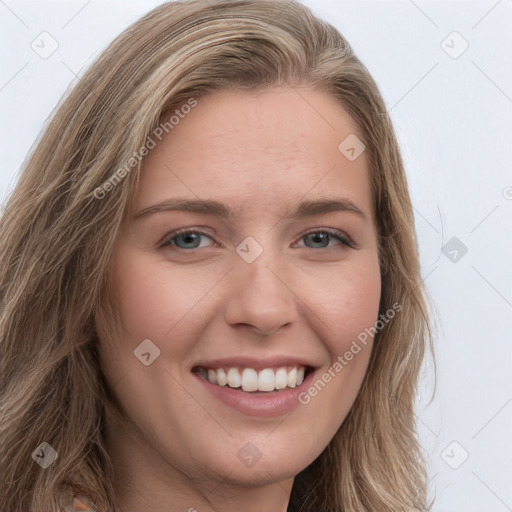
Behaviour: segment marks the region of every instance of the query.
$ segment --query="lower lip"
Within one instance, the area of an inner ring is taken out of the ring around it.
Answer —
[[[193,373],[198,380],[217,398],[221,401],[247,415],[263,417],[277,417],[289,413],[300,404],[298,396],[301,392],[308,388],[315,372],[311,371],[300,385],[296,387],[264,394],[258,394],[245,392],[240,390],[242,388],[231,388],[227,386],[219,386],[212,383],[195,373]]]

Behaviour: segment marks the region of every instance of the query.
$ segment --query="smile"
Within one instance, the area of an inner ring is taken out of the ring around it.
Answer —
[[[239,411],[245,415],[272,418],[290,413],[294,409],[302,405],[297,397],[310,385],[316,374],[321,362],[314,362],[313,358],[309,359],[288,354],[275,355],[264,358],[238,354],[240,355],[212,360],[208,359],[196,362],[191,368],[191,372],[202,390],[206,391],[205,402],[211,398]]]
[[[227,386],[231,388],[250,393],[259,392],[269,392],[292,389],[300,385],[303,381],[308,372],[308,368],[304,366],[297,365],[293,366],[284,366],[273,368],[264,368],[258,371],[256,369],[248,367],[244,368],[240,367],[213,368],[197,367],[192,370],[209,382],[220,387]]]

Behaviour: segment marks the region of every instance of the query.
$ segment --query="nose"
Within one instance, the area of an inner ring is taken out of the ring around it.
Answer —
[[[225,312],[225,320],[232,326],[238,328],[243,325],[254,331],[261,336],[267,336],[277,331],[281,328],[296,323],[300,315],[298,298],[289,277],[289,274],[278,270],[278,266],[273,264],[269,265],[270,261],[261,257],[254,262],[249,264],[243,261],[238,262],[239,266],[231,277],[233,290],[231,294]]]

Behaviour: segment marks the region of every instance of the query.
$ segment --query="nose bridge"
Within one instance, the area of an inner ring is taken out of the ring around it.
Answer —
[[[239,258],[236,262],[233,275],[234,285],[226,313],[226,320],[231,324],[244,324],[251,325],[262,334],[268,334],[278,329],[282,326],[296,321],[298,316],[297,303],[294,294],[287,283],[289,272],[287,272],[280,252],[268,244],[263,247],[253,240],[244,240],[237,249]],[[267,242],[272,237],[266,237]]]
[[[283,282],[286,274],[283,259],[279,252],[269,241],[272,237],[267,237],[265,247],[261,247],[260,254],[256,256],[254,260],[250,262],[241,257],[242,261],[236,262],[239,267],[238,272],[241,283],[246,288],[250,295],[264,297],[270,301],[278,299],[280,300],[287,299],[290,292]],[[251,242],[248,241],[243,249],[249,248],[249,252],[257,250],[251,246]]]
[[[280,297],[281,299],[288,295],[289,290],[283,285],[284,276],[282,271],[283,267],[279,262],[277,257],[269,257],[269,255],[262,256],[250,265],[244,265],[245,268],[240,270],[240,280],[252,295],[269,296],[267,299],[271,300]]]

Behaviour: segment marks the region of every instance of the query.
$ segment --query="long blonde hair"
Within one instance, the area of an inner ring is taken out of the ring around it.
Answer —
[[[162,4],[117,36],[59,106],[26,165],[0,220],[0,346],[2,362],[1,391],[2,420],[0,432],[3,478],[0,507],[3,512],[53,512],[63,506],[61,498],[66,492],[87,494],[102,511],[114,509],[113,468],[104,444],[105,406],[110,397],[99,366],[97,334],[94,325],[107,285],[110,257],[140,175],[141,162],[137,162],[103,198],[96,193],[146,143],[148,135],[159,125],[163,114],[213,91],[232,88],[248,91],[282,85],[311,87],[335,97],[358,124],[366,146],[379,246],[382,282],[381,314],[397,303],[404,309],[376,335],[367,374],[350,413],[322,454],[296,477],[289,509],[306,511],[385,512],[427,510],[426,468],[417,438],[414,403],[420,367],[427,348],[432,347],[431,311],[421,280],[413,213],[399,147],[385,105],[372,77],[337,30],[296,1],[262,0],[186,0]],[[32,453],[45,441],[59,454],[54,463],[44,469],[32,460]]]

